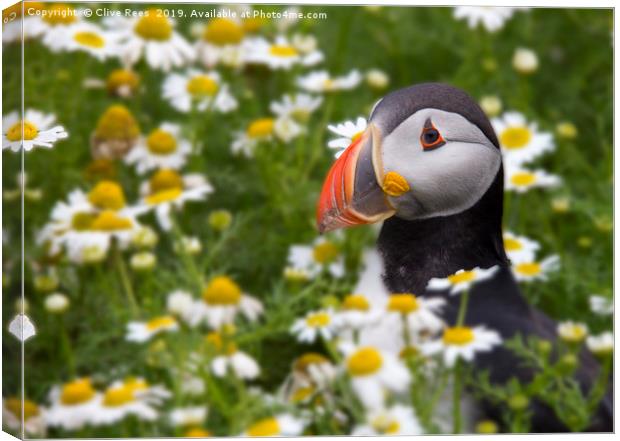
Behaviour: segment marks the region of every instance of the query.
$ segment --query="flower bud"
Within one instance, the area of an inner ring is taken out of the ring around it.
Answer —
[[[183,253],[193,255],[199,254],[202,250],[202,246],[199,239],[196,237],[183,236],[180,240],[175,243],[175,251],[179,253]]]
[[[47,296],[44,303],[45,304],[45,308],[48,312],[58,314],[64,312],[69,306],[69,299],[64,294],[60,293],[54,293]]]
[[[211,227],[212,228],[217,231],[224,231],[229,228],[232,221],[232,214],[227,210],[216,210],[211,212],[208,218],[208,222]]]
[[[366,74],[365,78],[368,85],[372,88],[377,90],[381,90],[386,88],[389,84],[389,78],[387,74],[383,71],[378,69],[370,69]]]
[[[509,398],[508,405],[510,409],[516,411],[520,411],[524,410],[528,407],[529,403],[529,399],[525,395],[521,394],[516,394]]]
[[[82,263],[89,264],[96,264],[102,262],[105,258],[107,254],[107,250],[106,250],[98,245],[92,245],[86,247],[82,249]]]
[[[578,130],[574,124],[570,122],[561,122],[556,125],[556,132],[558,137],[571,140],[576,138],[578,134]]]
[[[577,367],[578,363],[577,357],[571,353],[566,354],[559,360],[558,365],[559,372],[565,375],[571,375]]]
[[[570,198],[566,197],[558,197],[553,199],[552,198],[551,204],[552,210],[557,213],[563,214],[568,212],[570,210],[571,202]]]
[[[515,52],[513,57],[512,64],[514,69],[518,72],[522,74],[530,74],[535,72],[538,68],[538,58],[536,54],[533,50],[525,48],[518,48]]]
[[[499,97],[494,95],[488,96],[483,96],[480,101],[480,106],[487,115],[489,117],[493,117],[498,115],[502,110],[502,102]]]
[[[46,274],[42,274],[35,276],[34,283],[35,290],[41,293],[48,293],[53,291],[57,289],[59,285],[59,281],[55,273],[50,273]]]
[[[146,271],[150,270],[154,268],[156,264],[156,257],[153,253],[149,252],[139,252],[131,256],[130,262],[130,266],[133,270],[138,271]]]
[[[138,230],[134,233],[131,239],[131,243],[138,248],[151,249],[157,244],[158,240],[158,236],[154,229],[148,226],[143,226]]]
[[[494,434],[499,432],[499,428],[498,426],[494,421],[490,420],[483,420],[479,422],[478,422],[475,429],[476,433],[483,434]]]

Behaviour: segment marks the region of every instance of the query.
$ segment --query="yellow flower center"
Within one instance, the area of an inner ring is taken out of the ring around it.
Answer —
[[[16,397],[4,399],[4,404],[7,409],[14,415],[21,418],[22,410],[22,400]],[[23,402],[24,420],[28,420],[29,418],[37,416],[40,412],[37,404],[27,399],[26,398]]]
[[[324,241],[314,247],[313,252],[313,257],[316,262],[323,265],[328,264],[334,262],[337,258],[339,254],[339,250],[337,246],[333,243],[328,241]]]
[[[291,396],[291,401],[296,403],[301,402],[309,398],[314,392],[314,388],[310,386],[311,387],[302,387],[297,389]]]
[[[344,298],[342,305],[342,308],[346,310],[351,310],[366,311],[371,307],[368,301],[363,295],[351,294]]]
[[[185,432],[184,437],[194,438],[205,438],[212,437],[212,433],[204,429],[197,427],[189,429]]]
[[[131,389],[135,392],[136,391],[141,391],[145,390],[149,387],[148,383],[144,380],[140,378],[132,377],[127,377],[124,382],[124,386]]]
[[[294,57],[298,55],[297,50],[293,47],[289,45],[272,45],[269,50],[270,55],[277,57],[286,58]]]
[[[331,321],[331,317],[328,313],[324,312],[317,312],[319,313],[310,314],[305,320],[307,325],[312,328],[319,328],[324,327],[329,325]]]
[[[55,4],[48,8],[47,14],[43,18],[43,20],[53,26],[60,25],[68,25],[75,22],[77,19],[75,9],[68,5],[58,3],[60,4]],[[25,7],[27,11],[29,6],[27,4]]]
[[[324,80],[323,85],[324,90],[328,91],[332,91],[335,88],[336,84],[332,79],[329,78]]]
[[[354,376],[363,376],[370,375],[377,372],[383,366],[383,358],[379,352],[375,349],[370,347],[366,347],[358,350],[352,355],[351,355],[347,361],[347,368],[349,373]]]
[[[204,288],[202,293],[203,299],[206,303],[214,305],[237,305],[241,298],[242,292],[239,286],[230,278],[226,276],[219,276],[212,279],[210,283]]]
[[[132,90],[136,89],[139,83],[139,76],[131,70],[125,69],[116,69],[110,73],[107,79],[107,85],[108,91],[114,92],[119,88],[124,86],[128,87]]]
[[[474,334],[472,329],[468,327],[460,326],[455,327],[450,327],[445,329],[443,335],[443,340],[444,344],[449,345],[465,345],[469,343],[474,340]]]
[[[244,31],[241,25],[233,20],[225,18],[213,18],[208,24],[204,32],[203,37],[208,42],[218,46],[231,45],[237,44],[241,42],[244,36]]]
[[[150,152],[156,154],[160,155],[164,155],[172,153],[176,151],[177,143],[174,137],[168,132],[164,130],[160,129],[156,129],[151,132],[147,138],[147,147]]]
[[[23,122],[19,121],[9,128],[6,134],[7,140],[14,142],[22,140],[22,123]],[[24,120],[23,125],[23,140],[32,140],[36,138],[38,134],[38,130],[37,126],[30,122]]]
[[[261,118],[254,121],[248,126],[247,131],[247,135],[251,138],[265,138],[269,136],[273,133],[274,122],[273,118]]]
[[[407,314],[419,310],[419,303],[415,295],[407,293],[403,293],[401,294],[394,294],[390,296],[387,309],[390,311],[398,312],[402,314]]]
[[[135,26],[134,31],[143,38],[147,40],[165,41],[170,39],[172,32],[172,26],[169,20],[160,13],[153,9],[147,11],[147,15],[139,19]]]
[[[455,285],[462,283],[470,282],[474,280],[475,278],[475,272],[473,271],[461,271],[459,272],[454,274],[447,277],[447,278],[450,283],[450,284]]]
[[[510,178],[510,180],[513,185],[520,186],[526,186],[531,185],[535,183],[537,178],[535,174],[527,172],[519,172],[514,174]]]
[[[78,379],[64,385],[62,388],[60,399],[61,403],[65,405],[77,405],[91,400],[95,396],[95,391],[89,378],[85,378],[83,379]]]
[[[520,250],[524,247],[523,246],[521,242],[515,239],[511,238],[506,238],[505,236],[504,241],[504,246],[507,251],[516,251]]]
[[[200,98],[207,97],[215,95],[219,87],[217,81],[211,77],[207,75],[197,75],[189,80],[186,87],[189,94],[196,98]]]
[[[95,206],[100,209],[119,210],[125,206],[125,197],[121,186],[117,183],[112,181],[105,180],[98,183],[88,195],[88,200]]]
[[[108,388],[105,392],[103,400],[103,405],[107,407],[117,407],[131,402],[135,400],[134,393],[133,389],[124,385],[120,386]]]
[[[125,106],[121,105],[113,105],[108,108],[98,121],[95,134],[98,138],[105,139],[133,139],[139,135],[139,127],[133,116]]]
[[[250,426],[247,431],[248,436],[275,436],[280,434],[280,426],[276,418],[267,418],[259,421]]]
[[[237,352],[237,347],[235,343],[230,341],[225,342],[220,333],[216,332],[210,332],[206,337],[206,341],[210,344],[215,347],[218,352],[227,355],[231,355]]]
[[[105,231],[109,232],[114,231],[130,229],[133,225],[130,219],[121,217],[116,214],[116,212],[109,210],[107,210],[100,213],[92,222],[91,227],[94,230]]]
[[[372,420],[371,424],[374,429],[378,432],[382,434],[390,434],[397,433],[400,428],[400,424],[394,419],[387,415],[379,415]]]
[[[172,188],[168,190],[162,190],[152,194],[146,197],[147,204],[151,205],[155,205],[175,200],[182,194],[182,188]]]
[[[532,135],[531,131],[527,127],[519,126],[514,127],[510,127],[506,129],[501,133],[500,138],[500,142],[501,146],[505,148],[510,150],[514,150],[523,148],[527,146],[531,139]]]
[[[527,263],[521,263],[516,265],[515,270],[519,273],[528,276],[533,276],[537,275],[541,273],[541,267],[539,263],[533,262]]]
[[[178,173],[173,170],[167,169],[161,169],[154,174],[150,179],[149,184],[150,193],[153,194],[166,190],[179,189],[183,189],[183,179]]]
[[[78,231],[82,231],[89,230],[92,226],[93,222],[96,217],[94,214],[83,212],[79,213],[75,213],[72,218],[71,225],[72,229]]]
[[[250,33],[258,31],[263,25],[265,23],[265,19],[262,17],[249,17],[243,19],[242,24],[244,31]]]
[[[401,359],[405,359],[415,357],[419,354],[419,350],[416,347],[412,346],[406,346],[399,352],[399,356]]]
[[[85,32],[80,32],[76,33],[73,37],[76,42],[81,45],[93,48],[101,48],[105,46],[105,41],[103,37],[97,33],[93,32],[83,31]]]
[[[171,316],[163,316],[152,319],[146,323],[146,328],[150,331],[154,331],[163,329],[176,325],[176,320]]]
[[[314,364],[329,363],[329,360],[324,356],[318,353],[309,352],[302,355],[296,360],[294,365],[294,369],[298,371],[305,371],[310,365]]]

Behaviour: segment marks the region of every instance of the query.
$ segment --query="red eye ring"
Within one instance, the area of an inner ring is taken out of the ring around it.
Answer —
[[[427,121],[423,129],[422,133],[420,137],[420,141],[424,150],[427,151],[435,149],[444,145],[445,141],[440,133],[434,126],[431,121]]]

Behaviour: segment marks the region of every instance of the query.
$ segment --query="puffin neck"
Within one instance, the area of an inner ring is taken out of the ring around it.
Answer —
[[[378,247],[384,261],[384,280],[390,292],[403,292],[424,293],[428,280],[433,277],[445,277],[461,269],[470,269],[477,266],[485,268],[495,265],[508,265],[508,260],[504,250],[502,236],[503,190],[503,170],[501,167],[493,183],[481,199],[473,206],[464,212],[449,216],[409,221],[397,217],[393,217],[385,221],[378,240]]]

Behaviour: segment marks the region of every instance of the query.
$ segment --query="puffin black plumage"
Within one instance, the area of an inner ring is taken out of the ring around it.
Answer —
[[[378,248],[384,260],[383,280],[389,292],[409,292],[425,296],[442,296],[448,303],[443,315],[448,322],[455,323],[460,299],[445,292],[426,291],[427,282],[434,277],[443,278],[461,269],[488,268],[497,265],[499,270],[492,279],[475,285],[471,292],[465,323],[469,325],[483,324],[498,331],[505,340],[517,334],[538,336],[551,341],[556,339],[556,323],[542,312],[527,303],[511,273],[502,238],[503,190],[503,171],[498,140],[486,115],[469,95],[457,88],[442,83],[425,83],[395,91],[378,102],[371,113],[368,128],[362,137],[349,147],[332,167],[326,179],[317,210],[317,220],[321,231],[385,220],[378,241]],[[491,382],[503,383],[514,377],[527,381],[533,373],[522,367],[513,353],[503,347],[476,356],[476,367],[489,370]],[[545,404],[536,401],[532,406],[532,431],[537,432],[557,432],[568,430]],[[598,375],[599,365],[590,353],[583,350],[575,377],[585,392],[589,390]],[[590,431],[612,431],[614,425],[611,385],[589,427]],[[499,419],[500,409],[481,403],[489,416]]]

